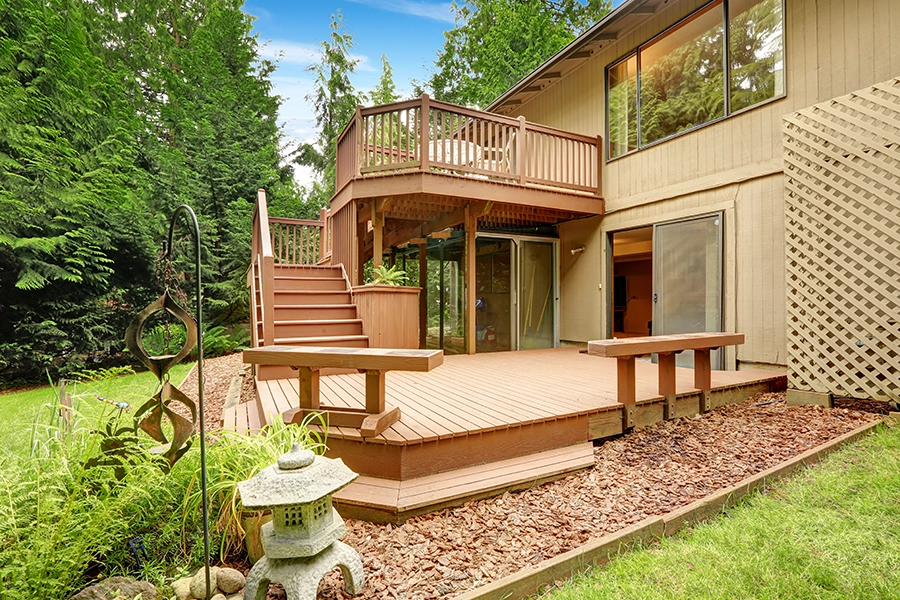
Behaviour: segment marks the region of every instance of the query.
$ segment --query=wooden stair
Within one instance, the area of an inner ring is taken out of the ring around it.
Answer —
[[[260,345],[273,344],[277,345],[347,347],[366,348],[369,344],[368,336],[363,335],[362,320],[358,318],[357,307],[353,302],[350,285],[340,266],[276,264],[274,268],[274,305],[272,309],[274,318],[274,341],[265,340],[263,332],[263,302],[258,270],[253,272],[256,292],[251,310],[256,311],[257,338]],[[225,409],[222,416],[223,427],[244,433],[258,431],[274,418],[271,410],[264,410],[257,393],[257,399]],[[297,377],[297,371],[285,366],[260,365],[255,375],[257,380],[290,379]]]
[[[274,318],[275,338],[271,343],[276,345],[351,347],[368,347],[368,338],[362,334],[362,321],[358,318],[356,306],[353,302],[349,283],[346,279],[340,266],[287,265],[279,263],[274,270]],[[289,367],[273,366],[260,366],[256,376],[261,380],[297,377],[297,373]],[[258,338],[263,339],[261,330]],[[271,342],[263,340],[266,345]]]
[[[406,480],[394,480],[362,476],[334,495],[334,503],[344,517],[380,523],[401,523],[413,516],[460,505],[469,501],[498,495],[505,492],[527,489],[594,466],[593,444],[589,441],[577,444],[534,453],[510,459],[502,460]]]

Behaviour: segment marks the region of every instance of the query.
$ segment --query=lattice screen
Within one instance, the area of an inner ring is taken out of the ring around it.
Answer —
[[[858,397],[900,400],[900,77],[784,117],[784,131],[788,367],[790,388]]]

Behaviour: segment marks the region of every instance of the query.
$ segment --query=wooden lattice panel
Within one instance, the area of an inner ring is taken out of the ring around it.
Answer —
[[[784,133],[787,325],[789,386],[794,389],[880,399],[900,400],[900,199],[900,77],[784,117]]]

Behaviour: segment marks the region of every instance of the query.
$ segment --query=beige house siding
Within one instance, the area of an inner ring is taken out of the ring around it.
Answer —
[[[607,216],[561,226],[561,339],[583,341],[606,336],[606,292],[598,288],[606,282],[606,232],[722,210],[725,215],[725,328],[747,333],[747,343],[738,349],[737,358],[744,362],[786,364],[782,151],[781,127],[783,115],[900,74],[900,2],[893,0],[785,0],[786,97],[604,164],[603,185]],[[521,106],[519,113],[532,121],[589,135],[605,135],[605,67],[706,3],[701,0],[674,1],[651,19],[605,47],[583,65]],[[586,253],[573,259],[565,248],[586,245]]]

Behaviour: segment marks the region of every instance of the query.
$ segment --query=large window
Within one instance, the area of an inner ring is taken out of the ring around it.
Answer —
[[[646,43],[607,69],[608,127],[608,157],[614,158],[784,94],[782,0],[714,0],[662,34]]]

